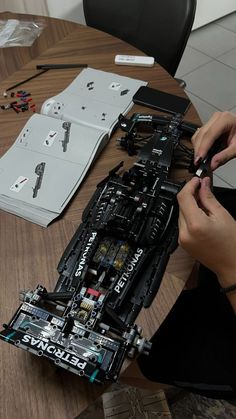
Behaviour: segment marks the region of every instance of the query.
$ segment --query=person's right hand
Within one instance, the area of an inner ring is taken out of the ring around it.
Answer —
[[[210,177],[200,179],[194,176],[183,188],[177,195],[179,206],[179,244],[194,258],[214,272],[215,272],[222,286],[226,286],[231,285],[236,282],[236,259],[235,255],[236,243],[236,222],[224,207],[217,201],[210,188]]]
[[[197,164],[200,158],[204,158],[211,147],[217,139],[223,135],[226,141],[226,145],[224,149],[218,153],[214,155],[211,161],[211,169],[214,170],[236,156],[236,115],[229,112],[215,112],[206,124],[196,131],[192,138],[192,142],[194,149],[194,163]]]

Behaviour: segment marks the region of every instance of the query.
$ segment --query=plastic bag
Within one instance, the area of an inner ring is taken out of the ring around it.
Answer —
[[[0,20],[0,48],[8,47],[23,46],[21,47],[31,46],[35,40],[41,33],[45,26],[46,26],[44,22],[40,21],[41,22],[25,21],[21,21],[14,19],[7,20]]]

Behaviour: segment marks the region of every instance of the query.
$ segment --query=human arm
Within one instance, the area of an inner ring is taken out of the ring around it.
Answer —
[[[211,163],[211,169],[214,170],[218,167],[225,163],[236,156],[236,115],[229,112],[215,112],[206,124],[196,131],[192,138],[192,142],[194,149],[194,161],[196,165],[200,158],[204,158],[210,148],[219,138],[223,136],[225,143],[225,148],[221,151],[213,156]]]
[[[236,283],[236,222],[227,211],[216,199],[210,189],[210,180],[208,177],[201,179],[195,177],[184,186],[177,197],[180,211],[179,220],[179,243],[191,256],[216,273],[221,287],[227,287]],[[236,312],[236,290],[226,294],[227,296],[235,312]]]

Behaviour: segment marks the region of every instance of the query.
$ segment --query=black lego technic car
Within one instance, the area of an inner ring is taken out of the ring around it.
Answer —
[[[22,303],[10,322],[4,325],[4,329],[0,334],[0,339],[40,356],[53,360],[55,364],[86,378],[91,382],[102,383],[108,380],[116,380],[126,356],[133,357],[137,352],[148,354],[151,344],[142,335],[142,330],[134,323],[142,307],[149,307],[159,288],[170,255],[177,246],[178,230],[178,208],[176,196],[183,184],[170,180],[169,176],[170,168],[176,160],[176,152],[181,149],[188,163],[192,160],[192,150],[181,143],[181,139],[195,132],[196,126],[183,121],[181,115],[177,114],[171,117],[146,114],[134,114],[130,119],[120,116],[119,125],[126,133],[119,143],[130,155],[139,151],[137,161],[129,170],[119,174],[122,163],[110,171],[109,175],[100,183],[83,213],[82,222],[67,247],[58,265],[59,276],[54,292],[48,292],[41,284],[33,291],[28,290],[21,293]],[[148,131],[144,136],[139,133],[141,128]]]

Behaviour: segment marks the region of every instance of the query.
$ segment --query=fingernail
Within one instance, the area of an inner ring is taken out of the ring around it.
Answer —
[[[206,188],[210,188],[211,184],[210,178],[208,177],[204,177],[202,180],[203,184]]]
[[[200,164],[200,163],[202,159],[200,156],[196,156],[194,159],[194,164],[196,165]]]
[[[221,164],[220,160],[214,158],[214,155],[211,162],[211,169],[214,170]]]

